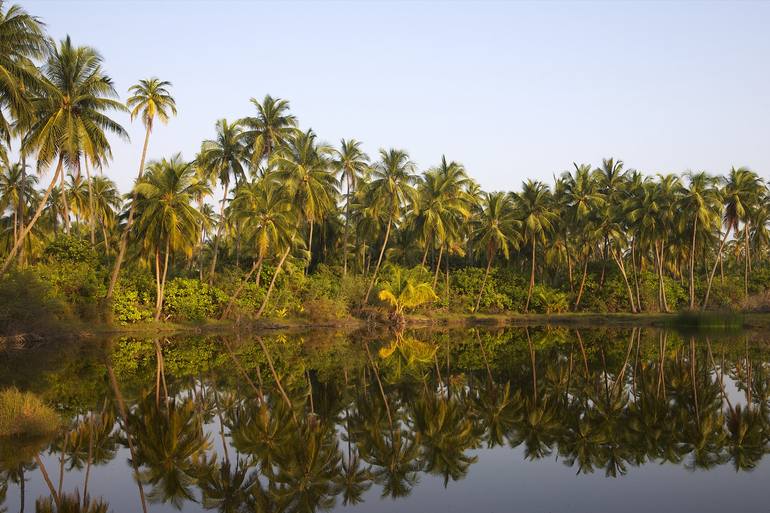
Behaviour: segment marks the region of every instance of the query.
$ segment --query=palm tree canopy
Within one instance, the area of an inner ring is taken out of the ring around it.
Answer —
[[[126,102],[127,107],[130,109],[130,115],[132,120],[141,115],[143,123],[148,130],[152,129],[154,119],[157,117],[163,124],[167,123],[170,117],[177,114],[176,104],[174,99],[169,92],[170,82],[153,77],[149,79],[143,79],[129,88],[130,95]]]
[[[81,154],[95,162],[111,157],[111,148],[106,134],[111,133],[127,141],[128,135],[122,126],[108,116],[105,112],[126,110],[125,106],[119,101],[111,79],[103,72],[101,55],[93,48],[73,45],[68,36],[51,53],[43,68],[43,75],[32,101],[37,116],[24,140],[23,150],[26,154],[35,151],[39,168],[48,165],[56,158],[61,157],[72,167],[77,167]]]

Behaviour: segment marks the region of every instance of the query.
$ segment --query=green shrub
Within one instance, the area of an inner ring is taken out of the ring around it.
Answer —
[[[466,311],[472,310],[474,306],[483,281],[485,269],[473,267],[467,267],[455,272],[452,278],[452,284],[453,290],[457,292],[461,301],[460,307]],[[480,307],[481,310],[493,311],[508,310],[512,309],[512,301],[508,296],[499,292],[496,287],[496,269],[492,269],[488,278],[481,298]]]
[[[140,298],[140,294],[135,289],[128,289],[126,290],[117,290],[113,298],[112,307],[113,316],[114,320],[122,324],[126,324],[138,322],[145,320],[151,319],[153,315],[153,310],[147,303]]]
[[[98,260],[98,258],[89,241],[74,236],[66,235],[60,235],[47,245],[44,251],[44,255],[51,261],[59,263],[85,263],[94,266]]]
[[[48,434],[57,430],[60,424],[60,420],[58,416],[50,407],[46,405],[35,395],[29,392],[21,392],[13,387],[0,392],[0,437],[7,436],[38,436]]]
[[[546,285],[536,285],[533,290],[532,298],[530,307],[531,311],[548,314],[563,313],[569,309],[569,306],[567,294],[556,290]]]
[[[302,313],[303,317],[314,322],[328,322],[341,320],[348,316],[348,312],[346,304],[338,299],[320,298],[303,302]]]
[[[60,334],[64,330],[62,323],[74,321],[70,310],[61,298],[54,294],[50,285],[39,278],[36,273],[29,271],[12,273],[0,279],[0,335],[8,336],[28,333],[32,333],[38,336],[48,336]]]
[[[176,278],[167,283],[164,300],[164,311],[173,318],[181,320],[199,321],[218,316],[229,297],[220,289],[211,286],[196,279],[182,278]]]

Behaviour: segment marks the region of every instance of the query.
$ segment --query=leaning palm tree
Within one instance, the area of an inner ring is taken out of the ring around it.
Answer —
[[[287,243],[293,231],[294,218],[291,214],[291,201],[277,182],[263,178],[241,185],[236,191],[232,205],[234,212],[234,216],[244,221],[243,234],[253,248],[256,255],[251,269],[233,294],[223,312],[222,317],[226,317],[246,284],[255,272],[257,273],[257,283],[259,283],[263,262],[270,249],[276,247],[282,242]]]
[[[56,171],[35,212],[0,269],[0,275],[7,270],[20,247],[42,213],[48,197],[59,179],[64,177],[64,165],[73,166],[82,155],[93,160],[103,161],[104,155],[94,154],[95,150],[109,154],[108,132],[127,140],[128,136],[124,128],[105,114],[110,111],[124,111],[124,105],[115,99],[117,95],[111,79],[103,73],[101,55],[90,47],[75,47],[68,36],[52,52],[43,68],[43,75],[39,83],[39,89],[31,100],[37,115],[22,142],[22,154],[27,155],[34,153],[40,170],[56,162]]]
[[[747,225],[756,201],[761,182],[757,174],[745,167],[735,168],[733,167],[727,177],[723,192],[724,207],[723,220],[725,231],[721,240],[714,265],[708,278],[707,287],[702,309],[707,309],[713,279],[720,261],[723,249],[731,231],[737,232],[742,221]],[[745,294],[748,295],[748,236],[746,243],[746,259]],[[748,225],[744,230],[748,232]]]
[[[297,120],[295,116],[289,113],[289,101],[266,95],[261,103],[255,97],[250,100],[257,110],[257,116],[242,118],[239,122],[244,128],[244,137],[251,156],[250,160],[252,167],[256,169],[263,160],[269,165],[272,153],[287,142],[295,133],[297,125]]]
[[[523,184],[522,192],[516,194],[514,198],[515,204],[521,219],[525,240],[531,245],[531,269],[527,300],[525,307],[525,313],[528,310],[535,282],[536,248],[538,241],[545,243],[547,235],[553,230],[553,226],[557,216],[552,206],[552,197],[549,189],[543,182],[529,180]]]
[[[244,165],[246,154],[246,148],[244,144],[244,137],[239,122],[228,123],[226,119],[219,119],[216,124],[216,138],[212,140],[207,140],[202,143],[198,163],[212,179],[217,180],[222,184],[224,190],[220,208],[219,221],[214,239],[214,245],[212,258],[209,269],[208,282],[212,282],[216,266],[219,246],[223,228],[226,222],[224,212],[231,178],[235,179],[236,185],[245,178]]]
[[[131,119],[141,116],[145,129],[145,137],[139,167],[137,180],[141,180],[144,170],[149,138],[156,118],[164,124],[168,122],[169,118],[177,114],[175,101],[169,92],[170,82],[154,78],[140,80],[138,84],[133,85],[129,89],[130,96],[127,101],[127,105],[131,110]],[[118,252],[111,276],[106,296],[108,300],[112,297],[126,251],[129,236],[133,223],[135,213],[132,202],[129,211],[126,225],[122,235]]]
[[[13,122],[20,119],[31,118],[34,110],[28,97],[24,92],[35,88],[39,79],[39,74],[31,59],[43,57],[49,46],[43,30],[43,23],[36,17],[29,15],[20,5],[10,5],[6,10],[0,1],[0,138],[7,143],[11,136]],[[0,152],[5,153],[5,148],[1,147]],[[12,119],[5,118],[8,112]]]
[[[478,311],[493,261],[497,253],[501,251],[506,260],[509,258],[511,248],[518,249],[521,239],[519,228],[521,224],[515,217],[512,201],[509,196],[501,192],[485,193],[482,197],[474,223],[474,228],[472,234],[473,245],[485,253],[487,264],[484,276],[475,305],[474,311]]]
[[[144,177],[136,186],[137,229],[145,249],[153,251],[156,277],[156,299],[155,320],[159,319],[162,311],[169,259],[172,252],[184,251],[189,257],[197,238],[200,213],[193,207],[192,202],[201,184],[196,179],[192,164],[181,161],[181,157],[178,153],[169,160],[165,159],[150,164]],[[165,256],[161,266],[161,254]]]
[[[372,170],[371,180],[365,192],[367,199],[368,208],[384,215],[387,223],[384,238],[372,278],[363,302],[367,303],[372,290],[376,282],[378,274],[387,245],[392,226],[398,221],[404,208],[408,204],[417,204],[417,193],[413,185],[417,179],[414,174],[415,166],[405,151],[394,149],[386,150],[380,149],[380,161],[375,164]]]
[[[343,276],[347,275],[348,253],[348,242],[349,232],[351,199],[354,193],[356,185],[359,179],[365,172],[369,165],[369,157],[361,148],[361,142],[354,139],[342,139],[340,145],[340,149],[335,151],[336,156],[332,162],[333,166],[340,175],[340,182],[346,182],[345,207],[345,220],[343,242]]]

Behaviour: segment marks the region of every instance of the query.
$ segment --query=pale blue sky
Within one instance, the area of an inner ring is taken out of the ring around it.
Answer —
[[[130,84],[154,75],[173,82],[180,114],[166,126],[157,126],[150,143],[149,155],[153,159],[179,151],[191,159],[203,138],[212,137],[216,118],[232,120],[254,112],[248,98],[268,94],[288,99],[303,128],[313,127],[322,139],[336,144],[341,137],[361,139],[372,156],[381,146],[406,148],[422,170],[437,163],[441,155],[462,162],[485,189],[517,189],[525,177],[548,179],[577,162],[599,163],[606,155],[624,159],[626,165],[648,173],[700,169],[723,173],[732,165],[748,165],[768,179],[770,170],[770,3],[627,2],[565,3],[314,2],[310,3],[194,2],[47,2],[24,0],[19,3],[46,22],[50,34],[58,39],[70,33],[75,43],[97,47],[123,99]],[[128,124],[133,143],[114,142],[114,161],[108,172],[126,191],[137,170],[142,134],[141,123]]]

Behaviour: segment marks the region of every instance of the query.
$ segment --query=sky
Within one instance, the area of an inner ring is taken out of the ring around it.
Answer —
[[[694,170],[724,173],[732,166],[748,166],[770,180],[770,2],[488,2],[280,2],[83,2],[14,0],[46,23],[49,34],[58,40],[69,34],[75,43],[98,49],[122,99],[137,80],[154,76],[172,82],[179,113],[167,126],[157,125],[150,139],[149,159],[180,153],[191,160],[203,139],[213,138],[216,119],[234,120],[256,112],[248,99],[268,94],[288,100],[303,129],[312,127],[322,140],[337,145],[341,138],[357,138],[372,157],[382,148],[405,148],[422,171],[438,163],[442,155],[462,163],[485,190],[516,190],[526,178],[550,181],[575,163],[600,164],[603,157],[621,158],[627,166],[650,174]],[[137,172],[144,127],[121,114],[116,116],[130,132],[131,143],[113,140],[113,161],[106,171],[126,192]]]

